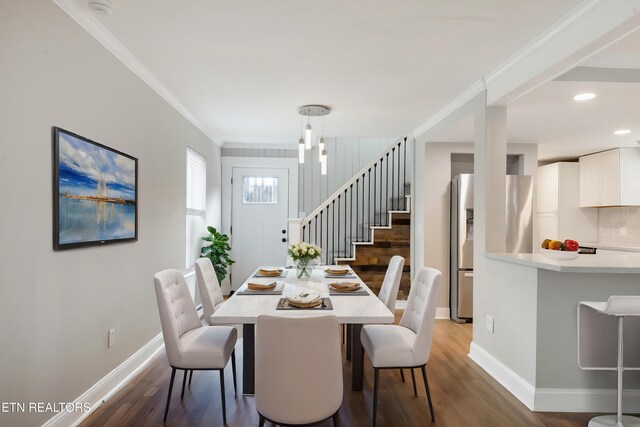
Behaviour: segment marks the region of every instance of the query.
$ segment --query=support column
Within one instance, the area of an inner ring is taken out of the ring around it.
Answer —
[[[474,169],[474,254],[479,255],[485,252],[504,252],[506,247],[506,160],[507,138],[507,120],[506,107],[487,107],[475,114]]]

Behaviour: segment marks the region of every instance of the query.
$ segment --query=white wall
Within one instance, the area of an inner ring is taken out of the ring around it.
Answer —
[[[425,144],[424,171],[424,192],[425,196],[424,209],[424,265],[436,268],[442,272],[444,286],[438,302],[438,307],[449,308],[449,296],[450,220],[450,209],[449,186],[451,178],[451,154],[456,153],[466,153],[473,154],[474,148],[473,143],[460,143],[433,142]],[[524,174],[533,175],[537,174],[537,146],[533,144],[508,144],[507,153],[523,155]]]
[[[220,225],[220,150],[208,139],[116,59],[51,1],[4,0],[0,4],[0,125],[3,130],[0,154],[0,195],[2,199],[0,230],[0,313],[2,352],[0,402],[56,402],[73,400],[139,349],[160,331],[152,278],[153,273],[164,268],[183,268],[185,252],[185,146],[191,146],[207,158],[209,224]],[[51,125],[60,126],[139,158],[139,242],[56,252],[52,251],[51,178]],[[1,413],[0,425],[40,425],[54,414],[11,414]],[[115,346],[107,350],[107,330],[116,328]]]
[[[394,137],[364,137],[362,138],[325,138],[328,159],[327,170],[327,175],[321,175],[318,150],[318,146],[316,144],[311,151],[306,151],[305,163],[299,166],[299,200],[300,212],[304,212],[308,215],[352,177],[363,167],[398,139]]]

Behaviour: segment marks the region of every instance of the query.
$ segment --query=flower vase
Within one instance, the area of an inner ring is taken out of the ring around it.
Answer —
[[[311,260],[297,260],[296,263],[297,272],[296,273],[298,279],[310,279],[313,268],[313,264]]]

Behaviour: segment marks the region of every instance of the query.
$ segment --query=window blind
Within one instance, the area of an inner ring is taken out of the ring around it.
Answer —
[[[204,157],[188,147],[186,153],[186,209],[188,215],[204,215],[206,207],[206,162]]]

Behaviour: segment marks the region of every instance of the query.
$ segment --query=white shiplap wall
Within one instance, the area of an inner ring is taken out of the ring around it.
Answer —
[[[363,167],[391,144],[396,141],[396,137],[365,137],[361,138],[325,138],[328,159],[327,170],[327,175],[321,175],[317,144],[311,150],[306,152],[305,163],[299,166],[299,212],[309,214],[340,187],[357,173]]]

